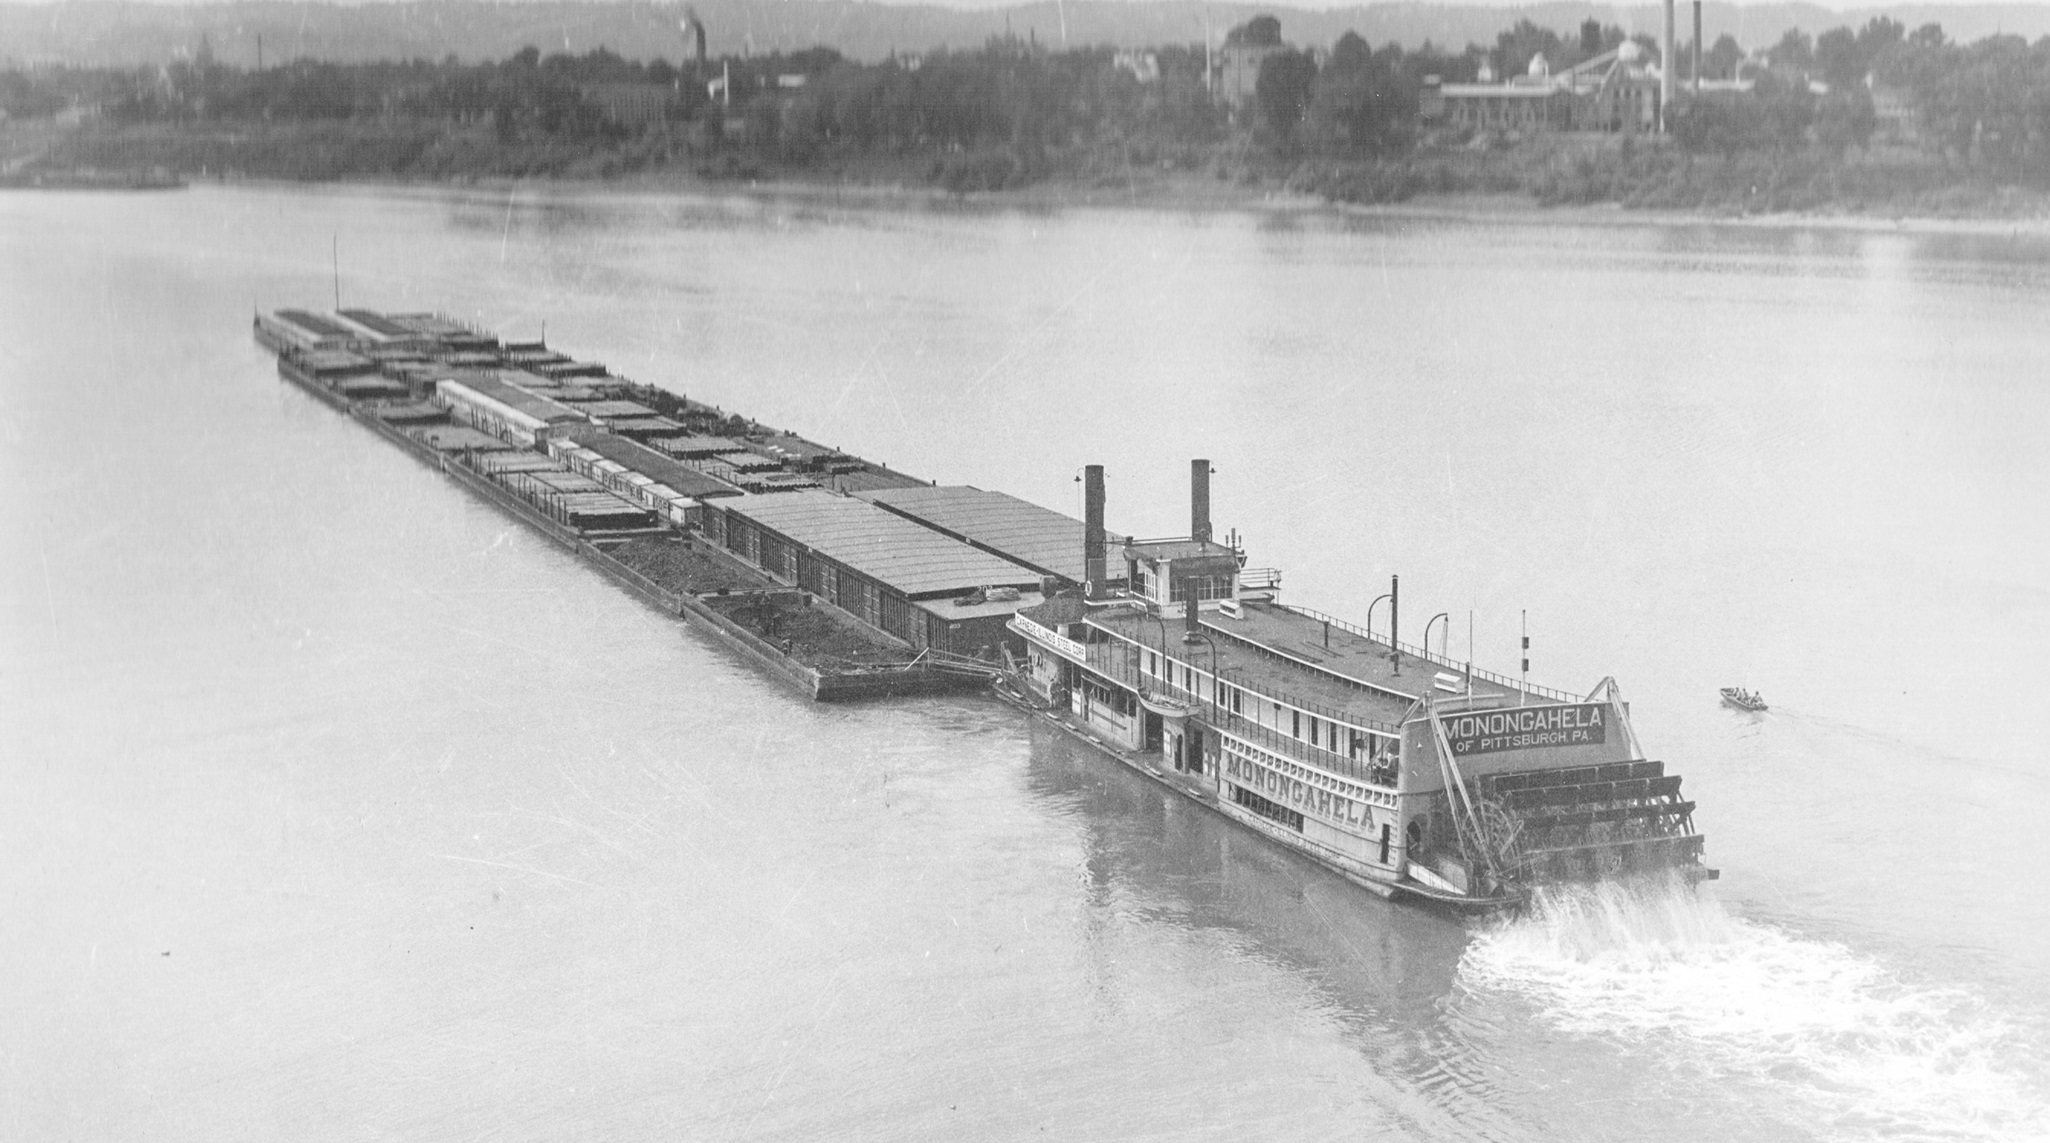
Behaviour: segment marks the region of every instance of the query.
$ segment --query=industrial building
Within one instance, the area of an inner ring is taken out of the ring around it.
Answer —
[[[1554,74],[1542,54],[1532,59],[1527,73],[1496,84],[1485,70],[1482,83],[1443,84],[1428,76],[1419,101],[1419,115],[1427,122],[1478,131],[1648,133],[1660,130],[1662,76],[1656,67],[1644,64],[1637,44],[1629,42],[1566,70]]]

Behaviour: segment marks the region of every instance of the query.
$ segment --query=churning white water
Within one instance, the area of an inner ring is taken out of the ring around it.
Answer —
[[[1536,1007],[1539,1018],[1575,1035],[1661,1053],[1676,1064],[1778,1093],[1818,1129],[1840,1138],[2018,1139],[2050,1136],[2050,1118],[2021,1062],[2031,1056],[2027,1036],[1989,1002],[1966,988],[1911,982],[1870,954],[1731,913],[1707,886],[1693,890],[1677,880],[1554,887],[1539,891],[1527,914],[1489,927],[1469,946],[1461,965],[1462,981],[1469,989],[1513,995]]]

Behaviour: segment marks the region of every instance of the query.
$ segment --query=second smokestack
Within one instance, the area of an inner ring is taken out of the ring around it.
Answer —
[[[1207,542],[1211,539],[1210,494],[1209,478],[1211,471],[1210,462],[1206,459],[1191,460],[1191,538],[1199,542]]]
[[[1084,568],[1087,599],[1102,599],[1105,590],[1106,558],[1104,468],[1100,465],[1087,465],[1084,470],[1084,527]]]

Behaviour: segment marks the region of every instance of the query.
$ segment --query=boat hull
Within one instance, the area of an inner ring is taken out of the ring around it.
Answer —
[[[1477,896],[1434,887],[1410,877],[1390,873],[1330,851],[1266,819],[1220,799],[1210,791],[1146,763],[1144,758],[1111,746],[1056,711],[1037,706],[1002,685],[992,693],[1110,760],[1119,763],[1189,800],[1380,897],[1469,913],[1486,913],[1519,907],[1526,901],[1522,892]]]

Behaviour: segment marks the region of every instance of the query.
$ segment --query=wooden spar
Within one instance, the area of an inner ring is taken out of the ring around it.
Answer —
[[[1611,707],[1618,725],[1622,728],[1630,756],[1634,758],[1645,757],[1628,717],[1627,711],[1620,694],[1620,688],[1612,676],[1606,676],[1589,694],[1588,701],[1606,701]]]

